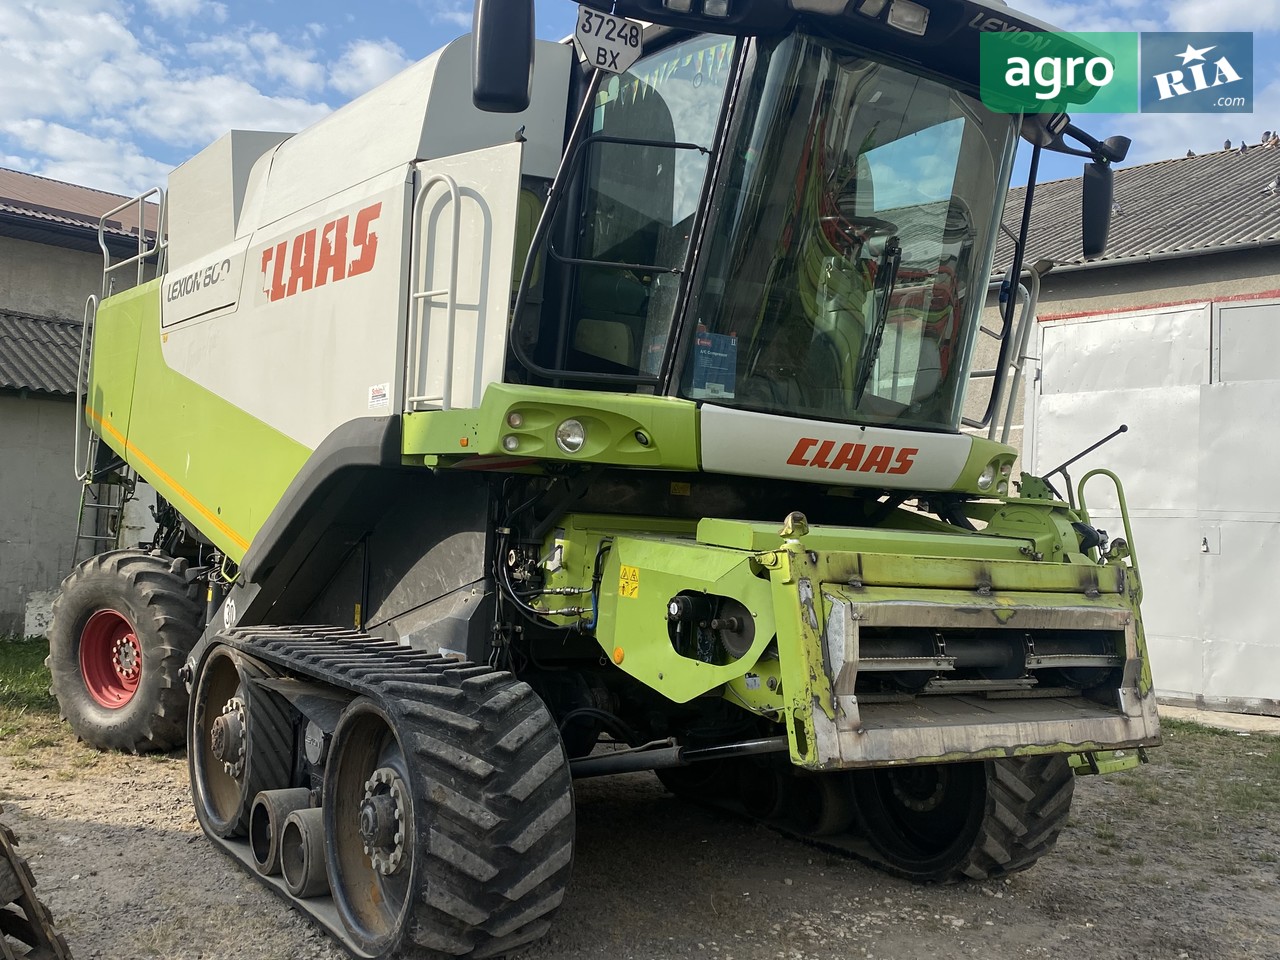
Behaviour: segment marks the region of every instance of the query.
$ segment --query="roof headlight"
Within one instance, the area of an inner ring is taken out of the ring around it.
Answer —
[[[910,0],[893,0],[888,13],[888,23],[892,26],[905,32],[918,36],[924,36],[926,32],[929,18],[929,9]]]
[[[558,447],[566,454],[577,454],[585,445],[586,434],[585,428],[581,422],[571,418],[560,423],[555,432],[555,441]]]

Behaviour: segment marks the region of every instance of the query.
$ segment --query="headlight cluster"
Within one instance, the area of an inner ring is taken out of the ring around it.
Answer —
[[[997,459],[988,463],[976,481],[977,488],[980,492],[987,493],[993,490],[997,496],[1007,496],[1009,489],[1009,480],[1012,470],[1012,462],[1006,459]]]
[[[587,429],[579,419],[569,418],[561,422],[554,431],[554,439],[557,447],[565,454],[572,455],[579,453],[585,446],[587,438]],[[521,438],[512,432],[502,437],[501,444],[505,452],[514,453],[521,451]],[[512,430],[519,430],[527,426],[525,417],[520,411],[511,411],[506,418],[506,426]]]

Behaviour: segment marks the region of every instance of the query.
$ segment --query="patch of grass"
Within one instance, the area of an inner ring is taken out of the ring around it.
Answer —
[[[54,713],[57,708],[56,700],[48,693],[50,677],[43,663],[49,652],[47,641],[42,638],[25,639],[9,636],[0,638],[0,709],[0,727],[11,727],[15,721],[7,715],[16,712],[33,712]]]

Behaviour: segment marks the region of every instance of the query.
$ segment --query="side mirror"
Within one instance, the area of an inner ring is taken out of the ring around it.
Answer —
[[[1095,162],[1086,166],[1084,170],[1082,197],[1082,222],[1083,256],[1087,259],[1094,259],[1103,255],[1106,249],[1112,215],[1114,186],[1113,181],[1113,170],[1109,164]]]
[[[473,87],[472,99],[475,107],[485,112],[518,113],[528,109],[531,98],[534,51],[534,0],[475,0],[473,27],[472,75]]]

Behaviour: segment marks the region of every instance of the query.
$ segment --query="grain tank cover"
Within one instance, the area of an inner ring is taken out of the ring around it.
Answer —
[[[464,36],[331,114],[280,146],[272,157],[256,225],[260,227],[356,184],[417,159],[436,159],[510,142],[524,129],[523,175],[553,178],[563,144],[571,53],[567,45],[544,42],[536,44],[533,94],[529,109],[518,114],[494,114],[477,110],[471,103],[471,36]]]
[[[292,135],[284,133],[233,130],[182,164],[169,174],[167,225],[169,240],[168,256],[172,264],[189,264],[230,243],[238,234],[238,228],[250,182],[250,174],[257,160]]]
[[[464,36],[296,134],[232,131],[170,173],[168,225],[170,269],[178,270],[265,226],[374,177],[418,159],[436,159],[510,142],[524,129],[523,175],[548,178],[554,177],[563,142],[572,48],[563,44],[538,42],[530,109],[518,114],[491,114],[476,109],[470,100],[471,36]]]

